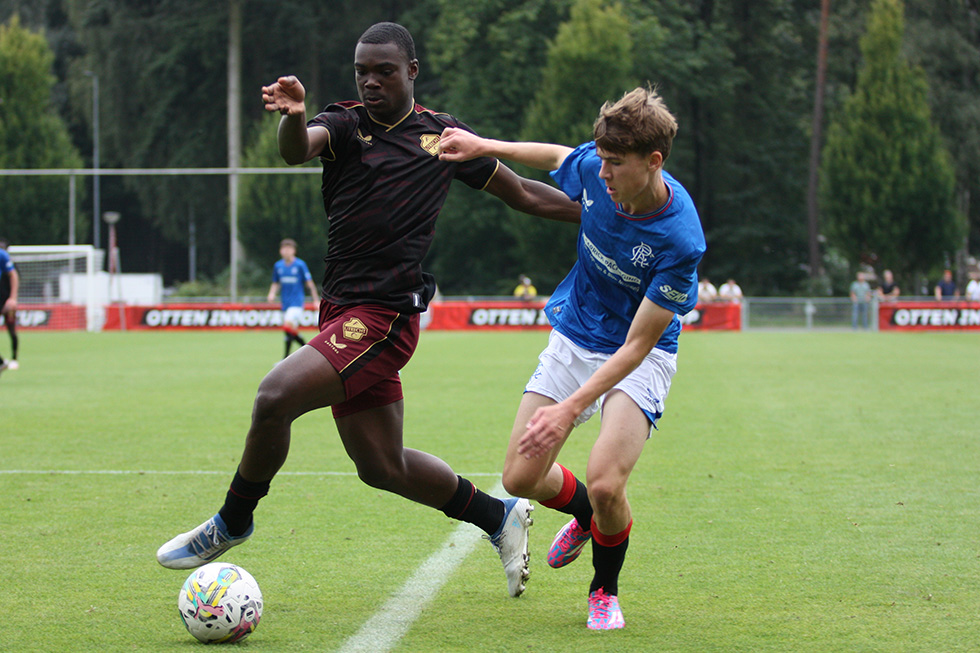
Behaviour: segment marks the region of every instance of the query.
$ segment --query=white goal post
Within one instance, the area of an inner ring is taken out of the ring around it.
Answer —
[[[98,331],[104,322],[104,306],[107,290],[99,286],[98,273],[102,268],[104,252],[89,245],[41,245],[23,246],[11,245],[8,250],[19,276],[17,319],[18,326],[26,328]]]

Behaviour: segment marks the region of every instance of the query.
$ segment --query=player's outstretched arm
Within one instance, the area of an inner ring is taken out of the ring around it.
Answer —
[[[503,164],[499,164],[497,171],[488,183],[485,190],[504,201],[511,208],[528,214],[564,222],[579,223],[581,219],[581,205],[569,199],[565,193],[545,183],[520,177]]]
[[[271,85],[262,87],[262,98],[267,111],[277,111],[282,114],[278,134],[278,141],[280,153],[284,160],[291,165],[301,164],[312,159],[322,151],[328,137],[326,129],[321,127],[307,128],[305,100],[305,89],[296,76],[283,76]]]
[[[546,143],[528,142],[511,142],[484,138],[464,129],[456,128],[446,128],[441,135],[439,146],[441,160],[453,162],[463,162],[482,156],[489,156],[503,159],[541,170],[557,170],[572,149],[562,145]]]

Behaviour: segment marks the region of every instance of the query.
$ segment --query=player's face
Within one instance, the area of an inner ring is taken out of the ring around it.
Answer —
[[[414,80],[418,73],[418,60],[408,60],[404,52],[394,43],[380,44],[358,43],[355,50],[355,80],[360,99],[371,115],[381,123],[393,124],[405,116],[411,108],[414,101]]]
[[[296,251],[295,248],[289,245],[284,245],[280,247],[280,256],[284,259],[288,261],[292,260],[295,256]]]
[[[597,148],[597,153],[602,162],[599,177],[605,182],[608,196],[615,202],[622,204],[629,212],[638,213],[659,208],[649,205],[655,201],[654,174],[659,167],[659,153],[649,156],[643,156],[637,153],[617,154]]]

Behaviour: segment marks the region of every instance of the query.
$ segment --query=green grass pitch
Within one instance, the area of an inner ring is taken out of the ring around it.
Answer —
[[[980,646],[980,394],[980,335],[964,333],[690,333],[682,335],[679,369],[661,422],[632,476],[629,491],[636,521],[619,591],[627,626],[620,632],[590,633],[584,628],[591,555],[560,571],[545,566],[545,551],[565,516],[538,506],[531,534],[532,574],[525,596],[510,600],[499,562],[488,544],[480,542],[399,642],[396,651],[971,651]],[[153,554],[161,543],[217,510],[240,454],[256,386],[282,349],[276,333],[24,333],[20,369],[0,376],[0,651],[191,651],[200,645],[185,632],[176,611],[176,596],[186,574],[158,567]],[[336,436],[328,410],[296,421],[290,458],[257,512],[257,536],[225,557],[249,569],[262,587],[267,607],[258,630],[241,647],[250,651],[338,650],[447,538],[457,525],[439,513],[362,485]],[[406,394],[406,444],[437,454],[486,490],[496,485],[515,408],[547,333],[426,333],[403,377]],[[581,473],[597,428],[592,422],[573,434],[560,460]]]

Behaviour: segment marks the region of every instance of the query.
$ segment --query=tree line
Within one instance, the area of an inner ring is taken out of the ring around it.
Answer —
[[[421,67],[416,100],[429,108],[452,113],[481,134],[495,138],[545,140],[574,145],[589,139],[597,107],[639,84],[654,84],[678,118],[680,130],[666,168],[692,192],[709,242],[700,273],[713,279],[735,277],[747,293],[761,295],[843,291],[857,266],[888,267],[907,280],[961,263],[980,240],[980,1],[963,0],[831,0],[825,94],[826,124],[820,179],[820,267],[809,265],[806,199],[820,13],[820,0],[472,0],[343,0],[323,1],[191,0],[0,0],[0,168],[92,166],[92,76],[99,76],[101,167],[221,167],[227,165],[227,75],[229,2],[239,2],[243,19],[241,93],[246,166],[281,166],[274,144],[277,117],[264,115],[258,88],[282,74],[297,74],[307,87],[311,113],[333,101],[356,98],[352,72],[353,47],[362,30],[379,20],[396,20],[414,32]],[[126,270],[161,272],[169,285],[188,281],[188,244],[197,243],[197,275],[223,284],[228,275],[229,237],[227,183],[223,177],[102,177],[101,208],[121,212],[120,245]],[[459,187],[449,195],[428,262],[446,294],[492,294],[510,291],[518,274],[528,274],[544,292],[554,287],[574,259],[575,228],[518,215],[485,194]],[[282,236],[296,238],[313,271],[325,250],[327,229],[316,175],[247,176],[241,184],[239,237],[245,256],[239,282],[262,287]],[[1,177],[0,231],[16,244],[66,242],[67,179]],[[91,241],[90,180],[79,184],[79,243]]]

